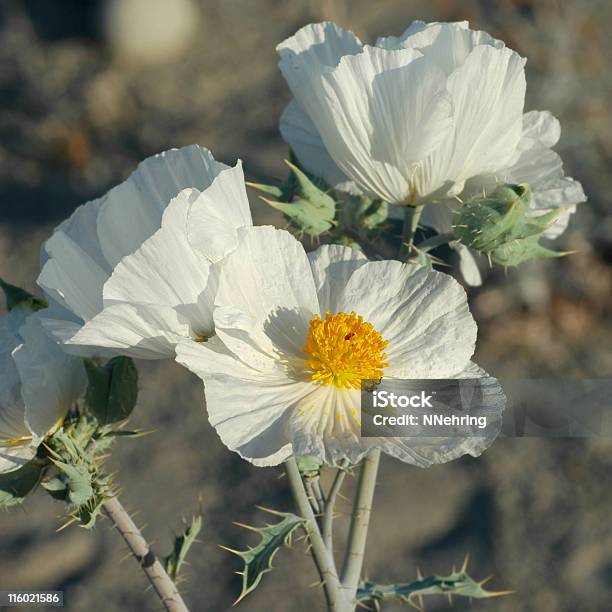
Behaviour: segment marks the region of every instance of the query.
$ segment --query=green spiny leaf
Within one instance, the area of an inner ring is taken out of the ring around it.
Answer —
[[[567,252],[559,252],[548,249],[540,245],[538,241],[539,236],[531,236],[531,237],[507,243],[497,248],[490,253],[491,259],[496,263],[503,266],[510,267],[517,266],[522,263],[531,259],[538,258],[550,258],[561,257],[568,254]]]
[[[476,581],[466,573],[465,562],[464,567],[458,572],[453,571],[450,575],[446,577],[435,575],[425,577],[419,576],[417,580],[412,582],[392,584],[380,584],[370,581],[362,581],[359,586],[356,597],[358,603],[369,601],[381,602],[387,600],[395,600],[407,603],[420,611],[422,607],[415,602],[423,596],[442,595],[449,597],[455,596],[479,599],[496,597],[511,594],[511,591],[488,591],[483,586],[489,580]]]
[[[420,266],[423,266],[432,269],[435,262],[436,264],[436,259],[431,255],[427,252],[421,250],[413,245],[410,254],[410,262],[416,263]]]
[[[363,208],[358,215],[357,224],[368,231],[373,231],[379,229],[381,225],[385,223],[388,217],[389,207],[388,203],[381,200],[369,200],[365,198],[361,199],[368,205]]]
[[[172,553],[164,559],[164,567],[174,582],[176,580],[188,553],[191,547],[195,542],[202,528],[202,516],[194,516],[191,521],[182,534],[175,538],[174,547]]]
[[[453,231],[457,239],[464,244],[488,256],[490,261],[507,267],[516,266],[530,259],[545,257],[557,257],[567,254],[555,252],[540,245],[539,241],[543,233],[566,208],[561,207],[540,215],[535,215],[529,208],[531,193],[527,185],[501,185],[489,196],[478,198],[460,207],[454,215],[453,222]]]
[[[272,562],[277,551],[283,546],[289,544],[291,535],[296,528],[306,522],[303,518],[290,513],[279,513],[284,517],[280,522],[260,528],[240,524],[238,525],[258,533],[261,541],[255,546],[243,551],[237,551],[223,547],[231,552],[240,556],[244,563],[242,591],[236,602],[241,600],[258,586],[264,574],[273,569]]]
[[[308,200],[300,198],[291,202],[282,202],[274,201],[262,198],[264,202],[283,213],[296,229],[313,237],[318,236],[330,230],[334,224],[334,212],[330,212],[326,206],[314,204]]]
[[[5,293],[7,309],[9,311],[17,307],[25,307],[32,311],[36,311],[47,308],[48,304],[44,299],[37,297],[25,290],[14,285],[8,283],[1,279],[0,280],[0,286]]]
[[[325,185],[314,177],[300,168],[296,158],[290,153],[290,160],[285,160],[291,172],[286,182],[279,187],[261,184],[249,184],[263,193],[273,196],[277,200],[272,200],[262,197],[263,201],[283,213],[294,227],[300,232],[316,237],[330,230],[335,224],[336,202],[329,194]]]
[[[53,434],[47,443],[48,455],[57,470],[53,477],[43,482],[42,485],[53,498],[67,502],[71,509],[70,516],[84,527],[89,528],[93,527],[105,500],[112,495],[111,477],[101,469],[100,448],[95,439],[99,434],[97,424],[91,415],[80,415],[69,415],[62,428]]]
[[[54,460],[55,466],[59,469],[62,474],[62,479],[65,483],[66,487],[66,498],[72,505],[79,506],[85,504],[90,501],[94,495],[94,491],[92,479],[93,475],[85,464],[75,465],[56,460]]]
[[[335,201],[325,191],[319,188],[307,173],[301,170],[294,162],[284,160],[295,178],[297,185],[296,193],[303,198],[311,202],[316,206],[329,209],[327,210],[333,214],[335,210]]]
[[[245,184],[261,192],[272,196],[278,199],[282,198],[284,194],[284,190],[280,187],[271,185],[249,182]]]

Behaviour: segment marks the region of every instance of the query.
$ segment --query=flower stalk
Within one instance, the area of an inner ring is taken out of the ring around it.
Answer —
[[[413,246],[414,238],[424,207],[423,205],[413,207],[409,206],[405,207],[402,237],[402,242],[400,248],[400,259],[404,259],[411,251]]]
[[[142,534],[116,496],[107,499],[103,505],[103,509],[125,541],[135,559],[139,564],[161,601],[165,609],[169,612],[189,612],[175,584],[167,573],[162,564],[152,551]]]
[[[448,232],[433,236],[421,242],[417,246],[419,251],[425,253],[456,240],[455,236],[452,232]]]
[[[342,585],[348,599],[354,601],[362,570],[368,531],[372,508],[373,499],[380,459],[380,452],[377,448],[367,456],[363,461],[357,489],[348,537],[348,544],[342,571]]]
[[[333,526],[335,503],[344,481],[346,474],[346,462],[343,463],[336,474],[329,492],[322,520],[323,526],[323,536],[324,542],[327,548],[333,556]]]
[[[311,550],[321,581],[330,612],[351,612],[354,608],[354,604],[344,595],[331,551],[326,547],[310,502],[308,498],[296,460],[292,457],[285,462],[286,471],[293,496],[299,513],[306,521],[305,527],[311,544]]]

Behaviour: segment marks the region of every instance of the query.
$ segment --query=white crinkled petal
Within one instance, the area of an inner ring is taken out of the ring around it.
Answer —
[[[422,224],[435,229],[439,234],[450,232],[452,229],[452,218],[453,210],[458,204],[451,201],[445,201],[443,202],[437,203],[425,206],[422,213],[421,220]]]
[[[159,228],[163,211],[171,200],[181,191],[186,188],[194,188],[202,191],[211,185],[216,176],[228,166],[215,160],[210,151],[196,144],[179,149],[172,149],[144,160],[126,181],[111,190],[106,195],[98,216],[98,233],[101,247],[107,261],[113,267],[126,255],[132,253]]]
[[[207,412],[211,423],[226,446],[238,453],[245,459],[259,466],[277,465],[287,459],[292,453],[288,422],[290,415],[296,404],[308,390],[308,384],[292,381],[281,372],[274,375],[259,372],[230,354],[215,337],[206,343],[182,342],[177,347],[177,361],[204,379]]]
[[[179,340],[190,337],[191,329],[187,318],[176,309],[169,306],[138,303],[116,303],[106,307],[92,319],[87,322],[70,338],[66,340],[66,349],[82,347],[96,347],[96,354],[102,354],[106,356],[121,355],[144,359],[158,359],[172,357],[174,353],[174,347]]]
[[[261,226],[238,229],[239,242],[236,249],[219,264],[219,287],[215,303],[218,307],[228,306],[248,314],[262,326],[280,311],[289,311],[296,314],[301,323],[296,320],[296,325],[305,325],[319,309],[318,299],[309,261],[302,245],[288,232],[269,226]]]
[[[27,318],[20,331],[24,343],[13,351],[13,357],[22,382],[21,393],[26,408],[25,417],[30,430],[39,437],[45,437],[73,406],[75,401],[84,393],[87,381],[83,365],[80,359],[69,355],[55,342],[46,335],[40,323],[40,313],[36,313]]]
[[[91,258],[85,249],[62,230],[57,230],[45,244],[45,249],[49,257],[40,274],[37,282],[43,290],[62,306],[82,319],[86,321],[102,309],[102,288],[109,274]]]
[[[189,211],[187,223],[187,233],[189,242],[194,251],[214,262],[218,261],[233,250],[237,244],[237,228],[253,225],[245,185],[241,161],[238,161],[235,167],[226,169],[220,172],[209,187],[202,192],[199,198],[193,201]]]
[[[457,22],[425,22],[421,20],[414,20],[408,27],[399,37],[392,36],[384,37],[379,37],[376,42],[376,46],[388,49],[395,49],[409,47],[419,49],[427,48],[435,43],[439,37],[442,29],[459,30],[467,30],[469,25],[467,21]]]
[[[338,245],[324,245],[308,254],[317,291],[320,308],[320,315],[324,317],[327,310],[333,314],[339,311],[338,300],[341,295],[348,280],[354,272],[368,261],[364,254],[352,248]]]
[[[28,316],[28,310],[17,308],[0,317],[0,449],[3,440],[18,439],[32,435],[25,422],[25,407],[21,393],[21,379],[13,357],[13,351],[21,344],[22,340],[19,334],[19,330]]]
[[[54,232],[61,232],[67,236],[100,268],[109,275],[112,269],[105,258],[100,245],[97,229],[97,218],[99,210],[106,198],[102,197],[77,207],[70,217],[64,221],[56,228]],[[48,242],[41,247],[40,262],[41,270],[52,255],[48,251]]]
[[[527,112],[523,116],[523,130],[521,140],[519,143],[519,150],[523,151],[531,148],[534,144],[539,143],[549,148],[553,147],[560,139],[561,129],[559,120],[548,111],[534,111]]]
[[[56,314],[55,309],[56,303],[50,302],[50,308],[42,311],[40,320],[45,332],[62,345],[64,350],[71,355],[83,357],[90,357],[94,355],[98,357],[110,357],[114,355],[113,349],[103,349],[95,346],[73,345],[67,344],[79,331],[83,325],[82,320],[74,321],[70,313],[65,315],[61,312]]]
[[[459,261],[459,270],[466,284],[473,287],[477,287],[482,285],[482,276],[472,252],[468,247],[457,241],[454,241],[448,244],[457,253]]]
[[[485,172],[495,172],[507,166],[515,156],[516,148],[522,133],[522,118],[525,90],[524,59],[511,50],[487,45],[479,45],[474,48],[463,63],[447,78],[447,87],[451,94],[454,108],[454,132],[452,137],[419,165],[414,171],[414,186],[422,202],[453,196],[463,191],[465,180]],[[478,91],[479,95],[475,96],[473,91]]]
[[[462,371],[474,352],[477,329],[468,307],[465,291],[451,276],[414,265],[405,264],[395,261],[381,261],[366,263],[352,275],[339,302],[339,307],[345,312],[354,311],[372,324],[389,344],[386,349],[389,365],[385,370],[385,375],[397,378],[449,378]]]
[[[217,307],[214,314],[215,318],[216,335],[223,342],[227,349],[231,351],[244,363],[260,372],[276,373],[285,367],[280,361],[281,353],[286,360],[293,360],[300,351],[304,338],[303,334],[304,326],[302,322],[296,326],[294,322],[294,310],[283,310],[279,312],[272,324],[266,323],[265,327],[253,316],[231,307]],[[273,336],[278,341],[277,347],[273,340]],[[275,334],[278,329],[279,333]]]
[[[474,175],[504,167],[512,158],[522,133],[522,119],[526,84],[524,70],[525,60],[510,49],[482,45],[474,48],[463,63],[450,76],[447,84],[455,106],[455,123],[456,137],[453,150],[452,177],[456,180],[465,180]]]
[[[132,253],[159,228],[163,211],[173,197],[184,188],[206,189],[227,165],[216,161],[207,149],[194,145],[178,149],[173,149],[144,160],[126,181],[115,187],[102,197],[78,208],[68,220],[61,224],[43,247],[41,255],[42,270],[38,282],[50,299],[83,320],[91,319],[102,307],[102,287],[115,266],[124,256]],[[56,312],[56,328],[61,327],[59,312]]]
[[[435,62],[448,76],[464,62],[471,51],[478,45],[486,45],[498,48],[504,48],[504,42],[495,39],[486,32],[470,30],[466,21],[447,23],[438,22],[426,23],[416,20],[399,38],[393,37],[381,38],[377,41],[377,45],[388,49],[409,48],[417,49],[429,60]]]
[[[544,212],[561,207],[568,207],[556,217],[553,224],[543,232],[543,237],[550,239],[554,239],[561,235],[566,229],[569,223],[571,216],[576,210],[575,205],[586,201],[587,197],[584,192],[581,183],[569,177],[562,177],[535,191],[534,192],[531,207],[533,211]]]
[[[188,240],[188,216],[192,206],[203,196],[197,189],[186,189],[179,193],[170,203],[164,212],[161,228],[134,253],[125,257],[118,265],[104,287],[104,302],[106,306],[118,303],[147,304],[154,310],[157,306],[173,308],[183,315],[195,333],[207,336],[213,333],[212,309],[216,286],[211,270],[211,263],[192,249]],[[180,321],[175,329],[166,330],[178,335],[184,332],[184,322]],[[145,315],[147,311],[142,310],[140,314]]]
[[[336,67],[343,55],[351,55],[359,53],[362,48],[362,43],[352,32],[344,30],[332,22],[323,22],[302,27],[296,34],[288,38],[279,44],[276,49],[280,57],[279,67],[290,86],[300,77],[299,69],[308,64],[323,67]]]
[[[413,50],[388,51],[366,46],[360,54],[344,56],[336,68],[324,70],[319,66],[304,66],[302,78],[292,87],[294,95],[313,121],[330,155],[342,171],[364,191],[390,202],[403,202],[411,197],[412,164],[428,155],[438,148],[452,127],[452,106],[449,96],[444,90],[444,74],[434,66],[429,67],[419,59],[421,54]]]
[[[429,437],[423,436],[366,438],[372,447],[379,448],[384,452],[405,462],[421,467],[425,467],[448,462],[468,454],[477,457],[492,444],[501,431],[502,415],[506,402],[506,397],[498,381],[490,376],[473,362],[469,362],[462,371],[449,378],[466,379],[480,379],[479,392],[472,396],[474,388],[470,385],[463,390],[465,405],[470,407],[469,414],[474,417],[486,417],[486,427],[481,430],[473,427],[473,435],[450,437]]]
[[[284,140],[292,149],[305,169],[323,180],[329,185],[336,189],[350,193],[354,195],[359,195],[361,191],[340,169],[328,153],[316,127],[308,115],[294,98],[287,106],[281,116],[279,123],[280,132]]]

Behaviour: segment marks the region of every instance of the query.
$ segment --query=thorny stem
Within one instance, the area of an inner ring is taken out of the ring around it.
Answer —
[[[362,570],[368,530],[371,515],[373,498],[380,459],[380,452],[377,448],[369,454],[363,461],[358,484],[349,532],[347,549],[342,572],[342,584],[345,591],[345,596],[350,600],[354,600]]]
[[[306,528],[309,538],[313,557],[323,585],[328,607],[331,612],[348,612],[354,608],[344,596],[331,552],[326,548],[310,503],[296,462],[293,457],[285,462],[286,471],[294,499],[300,514],[306,521]]]
[[[323,517],[323,539],[326,546],[333,556],[333,526],[335,502],[342,486],[346,474],[345,463],[338,469],[329,492],[324,514]]]
[[[406,206],[404,213],[404,219],[402,237],[399,254],[400,259],[404,259],[409,254],[412,249],[414,238],[424,207],[422,204],[418,206]]]
[[[309,502],[312,507],[313,511],[318,515],[321,513],[322,509],[316,496],[313,485],[312,479],[308,478],[304,478],[304,485]]]
[[[174,583],[165,570],[163,566],[152,551],[140,531],[115,495],[104,502],[103,509],[125,541],[134,557],[139,564],[161,601],[165,609],[169,612],[189,612],[185,604]]]
[[[419,250],[423,252],[427,252],[434,249],[438,247],[449,243],[456,239],[452,232],[446,232],[448,233],[439,234],[431,237],[421,242],[417,245]]]
[[[312,479],[312,487],[316,502],[319,509],[319,513],[324,512],[326,505],[326,501],[323,492],[321,488],[320,478],[318,475]]]

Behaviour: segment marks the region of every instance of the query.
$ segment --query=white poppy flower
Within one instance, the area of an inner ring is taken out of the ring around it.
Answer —
[[[278,46],[280,68],[295,96],[280,119],[280,132],[305,167],[337,189],[383,199],[392,204],[437,204],[453,196],[467,197],[501,182],[530,183],[533,213],[568,206],[544,236],[552,239],[564,231],[575,205],[586,200],[581,184],[564,175],[561,159],[552,149],[560,136],[560,124],[550,113],[534,111],[523,114],[525,90],[524,59],[484,32],[469,30],[467,22],[427,24],[416,20],[400,37],[379,38],[376,48],[365,46],[352,34],[331,23],[308,25]],[[460,256],[461,269],[469,284],[480,284],[480,273],[466,247],[453,243]],[[451,229],[448,213],[427,207],[423,221],[436,222],[440,232]],[[392,208],[391,216],[403,216],[402,212]]]
[[[0,318],[0,473],[10,472],[19,468],[35,456],[38,447],[42,441],[58,424],[74,402],[85,390],[86,376],[80,359],[68,355],[46,335],[40,324],[40,313],[32,314],[21,308],[16,308]]]
[[[212,264],[230,252],[237,244],[236,228],[252,225],[242,168],[240,161],[234,168],[222,167],[204,190],[184,189],[170,201],[161,218],[161,227],[133,253],[124,257],[115,267],[101,289],[102,308],[67,341],[67,346],[93,346],[118,354],[147,359],[174,357],[174,347],[179,339],[191,338],[203,341],[214,333],[212,311],[216,285]]]
[[[530,208],[535,216],[560,208],[564,209],[549,228],[543,232],[543,238],[555,239],[564,232],[576,205],[587,200],[586,196],[580,183],[564,175],[562,161],[558,154],[551,149],[559,140],[561,130],[559,121],[548,111],[530,111],[523,116],[523,132],[514,158],[508,167],[499,169],[495,174],[481,175],[469,180],[460,196],[461,201],[478,195],[489,194],[501,183],[529,183],[531,195]],[[441,233],[450,232],[452,225],[452,211],[462,204],[457,200],[448,200],[424,209],[422,222],[434,228]],[[460,269],[465,281],[470,285],[477,286],[481,284],[481,276],[470,249],[456,241],[450,244],[459,253]]]
[[[476,338],[476,326],[470,314],[463,288],[448,275],[396,261],[369,261],[354,249],[326,245],[307,255],[301,244],[288,233],[268,226],[239,229],[239,246],[221,262],[214,316],[216,335],[205,343],[183,340],[177,346],[177,360],[203,379],[209,420],[227,446],[258,466],[275,465],[293,455],[316,455],[332,465],[345,458],[354,463],[375,447],[419,467],[447,461],[467,453],[478,456],[496,435],[476,438],[360,438],[360,384],[362,379],[393,378],[479,378],[487,375],[470,361]]]
[[[294,96],[280,121],[281,133],[305,167],[334,186],[364,193],[396,205],[419,204],[460,193],[468,179],[478,175],[492,173],[511,164],[521,136],[525,90],[524,59],[484,32],[471,31],[466,23],[432,23],[414,22],[401,37],[379,39],[375,47],[364,45],[352,34],[329,22],[306,26],[277,47],[280,57],[279,66]]]
[[[172,336],[187,332],[186,309],[174,310],[176,304],[189,305],[200,315],[203,330],[207,330],[210,317],[195,290],[202,291],[208,272],[208,260],[200,264],[199,255],[191,253],[184,238],[186,217],[192,210],[192,228],[202,243],[201,256],[213,261],[222,257],[231,245],[233,228],[252,223],[243,184],[232,178],[242,174],[240,163],[234,168],[216,161],[209,150],[195,145],[165,152],[143,161],[128,179],[101,198],[79,207],[70,219],[61,224],[43,247],[43,267],[38,281],[51,305],[42,321],[45,328],[71,351],[81,355],[110,355],[120,353],[134,343],[134,333],[121,336],[128,323],[140,326],[140,338],[148,339],[133,350],[123,353],[153,358],[173,353]],[[151,268],[157,262],[167,274],[165,285]],[[104,343],[94,332],[103,328],[112,339]]]

